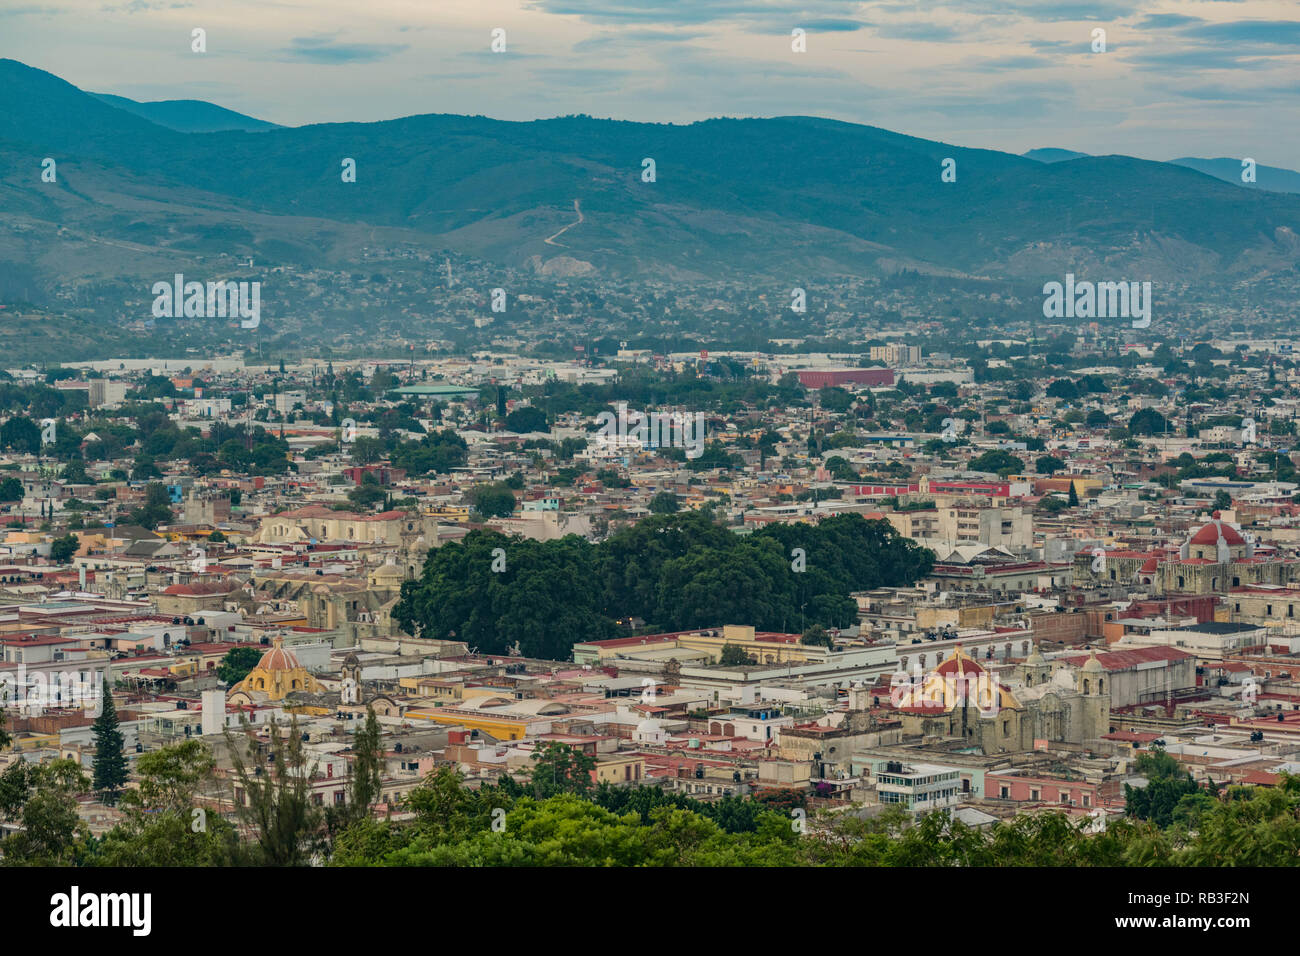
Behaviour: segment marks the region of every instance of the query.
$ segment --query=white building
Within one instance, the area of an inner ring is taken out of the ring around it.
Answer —
[[[880,804],[899,804],[911,813],[920,814],[957,805],[961,799],[960,769],[956,768],[926,763],[908,764],[892,761],[876,772],[876,788]]]

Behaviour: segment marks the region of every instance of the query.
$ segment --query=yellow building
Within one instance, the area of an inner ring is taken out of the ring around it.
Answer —
[[[281,638],[277,636],[274,640],[272,648],[265,653],[259,662],[246,677],[232,688],[228,695],[228,700],[233,703],[255,703],[265,700],[280,701],[293,692],[320,693],[321,688],[317,681],[301,665],[293,654],[283,648]]]
[[[546,732],[549,728],[549,722],[530,728],[530,724],[538,723],[522,717],[484,714],[449,707],[445,708],[425,708],[409,710],[404,716],[409,719],[430,721],[434,723],[483,732],[498,740],[518,740],[536,732]]]

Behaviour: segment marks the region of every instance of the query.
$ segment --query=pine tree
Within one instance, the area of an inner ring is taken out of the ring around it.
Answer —
[[[363,818],[369,815],[369,807],[380,797],[381,783],[381,735],[377,717],[372,707],[368,707],[366,721],[362,730],[356,734],[353,747],[355,757],[353,771],[351,805],[357,817]]]
[[[92,726],[95,748],[93,789],[100,794],[102,802],[110,806],[116,803],[118,792],[127,783],[128,773],[123,750],[124,738],[119,729],[119,722],[113,702],[111,690],[105,685],[101,713]]]
[[[1080,503],[1074,482],[1071,481],[1069,488],[1068,506],[1072,507],[1077,507]]]

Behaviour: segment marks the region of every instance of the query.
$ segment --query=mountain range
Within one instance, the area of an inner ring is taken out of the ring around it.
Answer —
[[[208,102],[196,100],[176,100],[141,102],[117,95],[100,93],[93,95],[110,105],[142,117],[158,125],[181,132],[217,132],[235,130],[253,132],[277,128],[277,124],[270,123],[232,111]]]
[[[1255,164],[1256,182],[1247,184],[1242,181],[1243,160],[1235,158],[1206,158],[1184,157],[1170,160],[1171,164],[1193,169],[1231,184],[1275,192],[1300,193],[1300,173],[1289,169]],[[1090,157],[1086,153],[1056,148],[1041,148],[1027,151],[1022,156],[1046,163],[1055,163]]]
[[[1152,162],[1123,156],[1072,156],[1061,162],[936,142],[868,126],[806,116],[653,124],[570,116],[526,122],[434,113],[381,122],[277,127],[196,100],[143,103],[83,91],[51,74],[9,59],[0,64],[0,296],[50,303],[106,278],[169,276],[210,255],[253,256],[261,263],[347,267],[375,246],[451,251],[542,273],[656,277],[668,280],[775,277],[790,284],[847,274],[890,274],[904,268],[941,275],[1060,280],[1062,273],[1189,283],[1252,282],[1292,273],[1300,262],[1300,196],[1238,186],[1184,164]],[[57,162],[57,181],[42,182],[42,160]],[[342,180],[345,160],[355,161],[356,182]]]

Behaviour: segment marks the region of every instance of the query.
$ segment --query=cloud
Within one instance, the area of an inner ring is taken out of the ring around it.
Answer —
[[[1200,74],[1208,70],[1258,70],[1276,66],[1278,55],[1277,50],[1262,50],[1232,49],[1198,45],[1179,49],[1158,50],[1147,47],[1134,49],[1124,61],[1131,69],[1142,72],[1155,71],[1188,71]]]
[[[62,9],[51,7],[44,7],[31,6],[27,7],[14,7],[7,9],[0,8],[0,18],[13,18],[31,16],[42,16],[67,15],[70,11],[66,9]]]
[[[193,7],[194,3],[182,2],[175,0],[130,0],[130,2],[117,5],[111,5],[107,4],[101,7],[102,11],[108,13],[124,13],[131,14],[145,12],[150,12],[168,9],[184,9]]]
[[[1245,85],[1238,87],[1231,87],[1220,84],[1211,84],[1194,87],[1177,86],[1166,88],[1162,91],[1169,95],[1201,101],[1219,102],[1255,103],[1263,101],[1286,99],[1295,96],[1295,87],[1284,85],[1271,86]]]
[[[325,65],[335,65],[351,63],[375,62],[386,59],[407,49],[407,44],[338,43],[333,37],[298,37],[292,39],[292,47],[279,50],[283,58]]]
[[[1300,48],[1300,21],[1284,21],[1244,20],[1214,23],[1203,22],[1181,32],[1185,35],[1215,43],[1252,43],[1270,46],[1287,46]]]
[[[1113,21],[1132,18],[1145,4],[1136,0],[941,0],[921,6],[909,6],[892,3],[869,5],[873,12],[884,12],[893,14],[925,12],[929,14],[995,16],[1008,20],[1019,18],[1040,23],[1088,21]]]
[[[1178,14],[1152,14],[1144,17],[1137,25],[1140,29],[1164,29],[1181,27],[1191,24],[1206,22],[1199,18]]]
[[[976,72],[1000,72],[1010,70],[1027,70],[1060,65],[1062,61],[1058,58],[1054,58],[1027,54],[1023,55],[991,58],[982,58],[963,61],[960,65],[961,69]]]
[[[708,35],[705,31],[680,29],[676,30],[652,29],[624,29],[622,30],[601,32],[577,42],[572,47],[573,52],[593,52],[623,50],[642,44],[681,43],[701,38]]]
[[[967,39],[969,34],[953,26],[942,24],[916,22],[912,23],[885,24],[876,27],[875,31],[877,35],[883,38],[925,42],[947,42]]]
[[[852,32],[870,26],[870,24],[854,20],[828,19],[819,19],[808,21],[800,21],[799,26],[809,31],[832,32]]]
[[[857,0],[821,0],[810,5],[766,3],[761,0],[526,0],[529,9],[554,15],[576,16],[590,22],[606,24],[662,24],[695,25],[725,21],[764,21],[774,25],[805,26],[800,20],[829,20],[845,23],[844,14],[856,12],[863,4]]]
[[[616,69],[543,67],[531,71],[531,75],[552,86],[574,88],[589,92],[617,89],[624,85],[632,75],[631,71]]]

